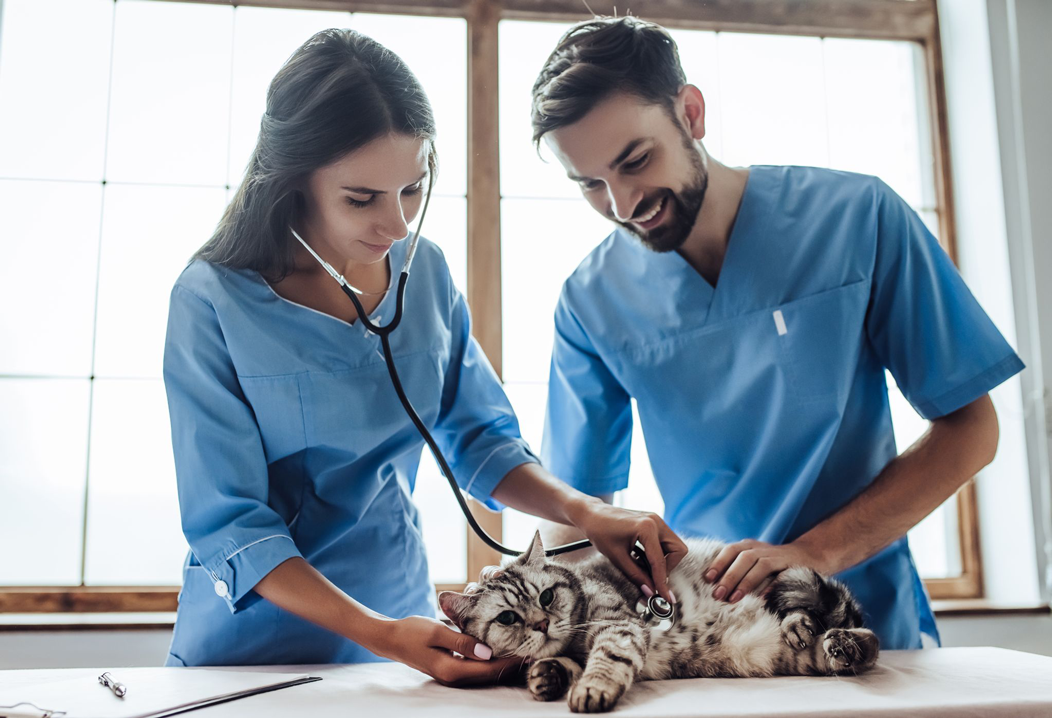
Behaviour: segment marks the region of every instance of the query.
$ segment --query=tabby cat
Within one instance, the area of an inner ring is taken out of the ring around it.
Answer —
[[[714,540],[686,540],[690,551],[670,575],[668,584],[678,599],[673,626],[661,631],[653,619],[648,623],[636,610],[642,592],[601,554],[579,563],[566,563],[546,558],[538,531],[528,552],[500,567],[488,567],[464,593],[442,592],[439,597],[442,610],[461,630],[493,648],[495,656],[517,656],[531,660],[525,683],[536,700],[555,700],[568,693],[569,708],[575,712],[610,712],[634,680],[724,676],[829,675],[860,672],[873,666],[879,651],[878,637],[863,626],[859,607],[844,585],[803,567],[781,572],[763,598],[750,594],[732,605],[712,597],[714,586],[701,578],[724,544]]]

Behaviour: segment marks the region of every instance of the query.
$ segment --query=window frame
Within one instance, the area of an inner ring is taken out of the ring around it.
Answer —
[[[500,20],[564,22],[588,19],[579,0],[174,0],[154,0],[208,4],[464,18],[467,23],[468,138],[467,177],[467,297],[473,312],[473,332],[499,376],[502,372],[502,316],[498,78],[498,32]],[[936,0],[708,0],[704,3],[679,0],[648,0],[645,18],[671,28],[714,31],[907,41],[919,44],[924,60],[935,195],[941,242],[955,264],[958,260],[951,174],[946,95]],[[123,612],[163,612],[176,610],[179,587],[83,586],[0,587],[0,613]],[[932,599],[978,599],[984,596],[979,541],[977,493],[972,479],[956,493],[962,574],[923,581]],[[499,562],[500,556],[467,530],[467,578],[469,582],[485,566]],[[502,536],[502,516],[471,500],[472,511],[483,528],[498,541]],[[616,14],[616,0],[591,0],[589,7],[598,14]],[[435,590],[460,590],[465,584],[437,584]]]

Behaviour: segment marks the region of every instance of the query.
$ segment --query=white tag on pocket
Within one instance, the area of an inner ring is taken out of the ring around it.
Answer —
[[[782,311],[777,309],[773,314],[773,317],[779,336],[787,334],[787,328]]]

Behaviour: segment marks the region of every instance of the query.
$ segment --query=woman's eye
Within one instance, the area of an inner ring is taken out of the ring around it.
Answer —
[[[584,190],[589,191],[596,189],[601,185],[600,181],[596,180],[582,180],[579,184]]]
[[[355,207],[365,207],[371,204],[375,200],[375,195],[371,195],[368,200],[357,200],[351,197],[346,197],[347,203]]]
[[[649,153],[643,155],[639,158],[630,162],[624,164],[623,167],[628,170],[635,170],[639,169],[646,164],[649,157]]]
[[[413,196],[421,193],[422,189],[422,185],[415,185],[417,186],[410,187],[403,190],[403,194]]]
[[[499,614],[496,619],[498,623],[507,626],[514,624],[518,618],[516,612],[510,611],[505,611]]]
[[[550,589],[546,589],[540,594],[539,599],[540,605],[543,607],[547,607],[553,602],[554,598],[554,592]]]

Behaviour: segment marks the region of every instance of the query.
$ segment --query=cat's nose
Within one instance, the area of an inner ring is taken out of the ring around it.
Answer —
[[[534,625],[534,629],[544,634],[547,634],[549,625],[549,620],[546,618],[535,624]]]

